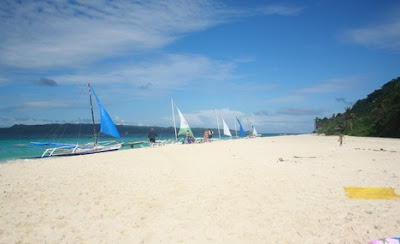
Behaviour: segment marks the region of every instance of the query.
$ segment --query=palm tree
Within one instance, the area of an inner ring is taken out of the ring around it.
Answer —
[[[353,128],[353,122],[356,118],[355,114],[353,113],[352,112],[350,107],[347,107],[346,106],[344,115],[345,129],[347,129],[349,124],[350,128],[351,131]]]

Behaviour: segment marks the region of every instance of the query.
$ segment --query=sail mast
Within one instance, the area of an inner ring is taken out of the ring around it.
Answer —
[[[237,117],[236,119],[236,114],[233,116],[235,116],[234,120],[234,124],[235,128],[236,138],[238,137],[237,131],[237,127],[236,124],[237,122],[236,121]]]
[[[98,139],[96,134],[96,130],[94,118],[94,114],[92,100],[92,96],[90,82],[88,82],[89,98],[90,99],[91,113],[93,126],[94,140],[94,146],[98,145],[97,144],[97,139]]]
[[[221,134],[220,129],[218,116],[216,108],[215,110],[216,117],[218,130],[219,136],[219,138],[221,138]]]
[[[174,106],[173,99],[171,97],[171,103],[172,111],[173,121],[175,133],[175,138],[177,142],[178,140],[177,134],[176,123],[175,119]]]

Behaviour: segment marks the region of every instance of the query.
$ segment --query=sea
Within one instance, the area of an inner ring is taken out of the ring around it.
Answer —
[[[32,144],[32,142],[49,142],[71,144],[84,144],[93,142],[93,137],[88,136],[86,137],[69,136],[62,138],[53,138],[38,136],[7,135],[0,135],[0,163],[7,163],[21,160],[27,160],[36,159],[40,158],[45,149],[49,148],[51,146],[37,146]],[[150,146],[148,139],[145,135],[121,135],[122,141],[126,143],[120,150],[132,150],[129,143],[132,142],[143,142],[145,143],[134,145],[134,150]],[[160,136],[162,137],[157,137],[157,141],[172,140],[176,138],[169,136]],[[281,134],[262,134],[261,137],[276,136]],[[99,141],[106,140],[114,140],[111,138],[99,138]]]
[[[77,137],[71,136],[63,138],[58,138],[54,140],[52,138],[37,136],[24,136],[0,135],[0,163],[10,162],[22,159],[27,160],[38,158],[40,158],[45,149],[52,147],[50,146],[37,146],[32,144],[32,142],[49,142],[67,144],[78,144],[82,145],[88,143],[90,143],[94,141],[93,137]],[[126,143],[143,141],[145,143],[134,146],[134,150],[136,148],[149,147],[148,139],[144,136],[125,136],[127,137],[122,137],[122,141]],[[120,150],[131,149],[129,143],[127,146],[123,146]],[[114,138],[100,138],[99,141],[108,140],[112,141]]]

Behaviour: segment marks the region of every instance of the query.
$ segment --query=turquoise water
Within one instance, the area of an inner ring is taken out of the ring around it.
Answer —
[[[52,142],[70,144],[84,144],[88,143],[93,142],[93,137],[71,137],[60,139],[55,139],[46,138],[38,136],[0,136],[0,163],[2,163],[18,159],[23,159],[36,158],[41,156],[45,149],[50,148],[50,146],[35,146],[29,143],[34,142]],[[148,147],[147,138],[143,136],[132,136],[128,137],[122,137],[123,142],[142,141],[146,141],[146,143],[139,145],[135,145],[135,148]],[[99,141],[108,140],[113,140],[110,138],[100,138]],[[128,149],[132,149],[128,146],[125,146],[121,148],[121,150]]]
[[[36,146],[29,144],[32,142],[50,142],[70,144],[84,144],[93,142],[93,137],[89,136],[85,137],[76,137],[72,136],[60,139],[61,138],[53,138],[37,136],[24,136],[0,135],[0,163],[8,162],[19,159],[26,159],[37,158],[41,156],[45,149],[50,148],[50,146]],[[123,142],[127,143],[131,142],[144,141],[147,142],[133,147],[136,149],[149,146],[148,140],[145,135],[141,136],[128,136],[122,137]],[[157,140],[174,140],[174,137],[167,137],[158,137]],[[119,149],[122,150],[131,149],[129,144]],[[99,138],[99,141],[112,140],[112,138]],[[269,136],[275,136],[279,134],[263,134],[262,137]]]

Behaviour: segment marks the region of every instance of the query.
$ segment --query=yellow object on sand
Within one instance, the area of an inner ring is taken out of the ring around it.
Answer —
[[[347,197],[353,199],[387,199],[400,198],[400,195],[397,195],[394,188],[386,187],[344,187],[345,192]]]

